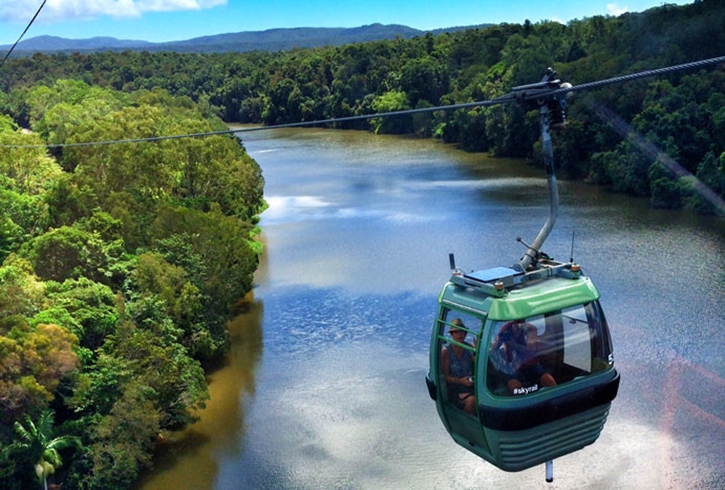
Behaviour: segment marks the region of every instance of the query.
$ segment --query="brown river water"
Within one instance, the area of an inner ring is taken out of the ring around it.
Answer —
[[[573,256],[598,286],[613,336],[615,361],[623,379],[606,425],[597,443],[554,461],[554,483],[545,483],[543,466],[515,473],[501,471],[456,445],[445,431],[425,387],[429,338],[440,288],[449,277],[448,252],[455,252],[457,265],[468,270],[511,265],[525,252],[515,237],[531,242],[548,216],[548,197],[543,170],[521,162],[465,153],[436,142],[347,131],[294,129],[241,134],[246,149],[264,170],[269,207],[261,221],[265,253],[256,277],[256,286],[229,327],[234,343],[224,366],[209,375],[211,398],[198,423],[183,432],[168,436],[155,467],[137,484],[138,489],[425,489],[531,488],[650,489],[725,488],[725,333],[725,219],[650,209],[645,201],[610,194],[584,184],[561,181],[559,219],[543,250],[558,259],[569,260],[575,231]]]

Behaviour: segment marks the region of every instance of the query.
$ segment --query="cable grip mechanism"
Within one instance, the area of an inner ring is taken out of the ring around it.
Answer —
[[[537,107],[546,106],[548,110],[549,125],[553,128],[558,128],[563,127],[566,123],[566,112],[568,92],[559,92],[560,89],[567,89],[573,86],[568,82],[563,83],[556,77],[556,73],[550,66],[539,83],[537,83],[513,87],[512,92],[514,99],[522,103],[530,103],[535,100]]]

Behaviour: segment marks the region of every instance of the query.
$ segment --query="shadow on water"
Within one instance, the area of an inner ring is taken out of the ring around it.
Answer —
[[[231,347],[224,360],[207,375],[210,397],[205,409],[198,413],[199,419],[194,425],[182,431],[167,433],[158,444],[155,467],[144,474],[134,488],[139,490],[180,488],[180,481],[184,481],[184,488],[209,488],[213,486],[219,467],[216,453],[221,449],[227,454],[239,454],[242,450],[238,435],[246,432],[244,412],[245,397],[255,393],[255,372],[261,360],[263,351],[262,332],[263,302],[254,298],[254,293],[250,292],[238,304],[236,310],[238,314],[228,324]]]

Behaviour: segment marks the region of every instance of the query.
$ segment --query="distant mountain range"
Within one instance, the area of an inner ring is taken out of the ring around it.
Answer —
[[[269,51],[281,51],[296,48],[307,48],[323,46],[338,46],[353,43],[393,39],[397,37],[405,39],[425,35],[428,31],[434,35],[468,29],[489,27],[491,24],[452,27],[427,31],[423,31],[401,25],[373,24],[354,28],[294,28],[239,32],[200,37],[187,40],[158,43],[136,40],[121,40],[110,37],[96,37],[88,39],[69,39],[51,36],[40,36],[21,41],[14,50],[15,54],[71,52],[123,51],[127,50],[157,52],[162,51],[205,53],[216,52],[242,52],[258,50]],[[11,45],[2,45],[0,50],[9,50]]]

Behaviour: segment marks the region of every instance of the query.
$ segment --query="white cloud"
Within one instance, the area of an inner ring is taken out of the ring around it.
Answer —
[[[38,21],[63,21],[87,19],[103,16],[122,17],[138,17],[148,12],[166,12],[188,10],[200,10],[227,4],[227,0],[48,0],[38,17]],[[0,4],[0,21],[15,22],[29,22],[41,4],[41,0],[34,1],[24,0],[3,0]]]
[[[620,7],[617,3],[608,3],[606,7],[607,9],[607,13],[610,15],[614,16],[618,16],[623,14],[629,11],[629,8],[625,6],[624,7]]]

